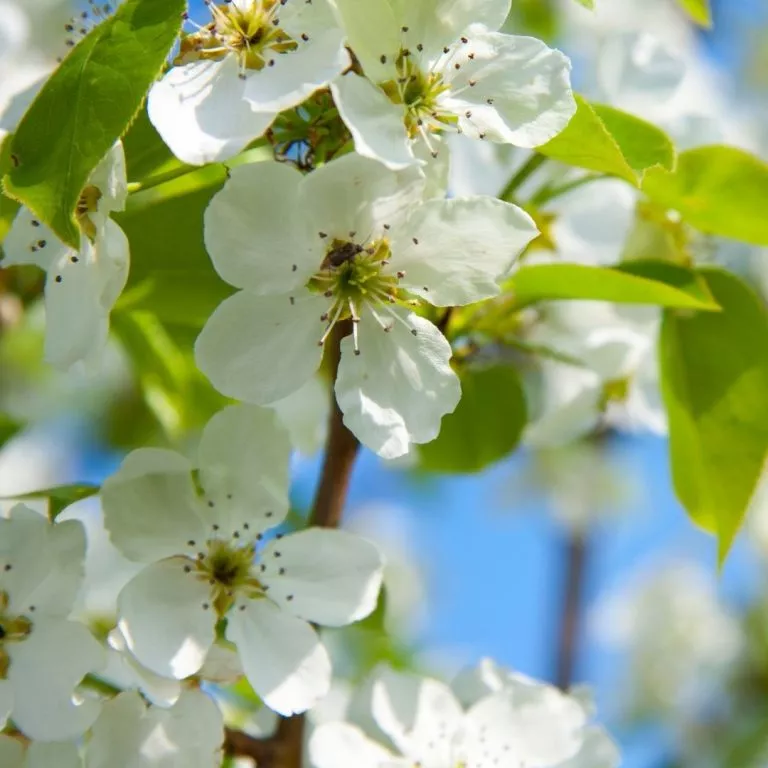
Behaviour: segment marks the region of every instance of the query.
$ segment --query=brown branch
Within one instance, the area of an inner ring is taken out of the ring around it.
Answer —
[[[564,544],[564,577],[562,610],[556,662],[556,684],[563,690],[568,690],[573,682],[578,646],[582,601],[587,559],[587,543],[584,534],[569,532],[566,536]]]
[[[331,410],[322,471],[309,519],[309,525],[333,528],[339,525],[359,444],[356,438],[343,423],[343,417],[332,389],[331,394]],[[238,757],[248,757],[255,761],[260,768],[301,768],[302,763],[304,732],[304,716],[300,715],[291,717],[281,717],[274,735],[266,739],[257,739],[237,730],[227,729],[224,746],[224,753]],[[350,321],[338,324],[331,337],[326,352],[330,366],[331,380],[335,382],[340,356],[341,339],[352,331]]]

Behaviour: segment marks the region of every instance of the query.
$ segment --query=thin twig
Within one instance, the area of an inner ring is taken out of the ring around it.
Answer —
[[[587,542],[584,534],[573,532],[567,535],[564,545],[564,577],[562,610],[557,650],[555,682],[563,690],[568,690],[573,682],[578,650],[582,601],[586,571],[587,553]]]

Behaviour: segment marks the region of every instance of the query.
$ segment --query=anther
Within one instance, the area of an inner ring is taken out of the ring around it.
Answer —
[[[414,238],[413,236],[412,241],[415,245],[417,245],[419,244],[419,240],[415,237]]]
[[[55,282],[60,283],[61,283],[63,279],[61,275],[57,275],[55,278]]]

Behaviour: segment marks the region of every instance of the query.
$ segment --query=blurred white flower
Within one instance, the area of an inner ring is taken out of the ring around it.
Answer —
[[[123,692],[105,704],[102,713],[94,725],[86,752],[86,768],[192,768],[214,768],[220,765],[222,744],[224,737],[222,717],[215,703],[200,690],[188,690],[183,692],[174,706],[166,709],[146,705],[137,692]]]
[[[312,735],[309,748],[312,761],[316,768],[380,768],[418,764],[426,768],[441,768],[458,765],[474,768],[489,764],[507,768],[517,768],[521,765],[535,765],[541,768],[556,768],[578,753],[583,745],[585,714],[580,704],[551,686],[533,684],[515,689],[505,687],[474,702],[465,710],[460,701],[447,685],[433,679],[383,670],[375,676],[370,689],[371,712],[378,728],[387,736],[387,746],[371,738],[357,726],[345,722],[327,723],[318,727]]]
[[[626,683],[633,699],[631,703],[638,710],[660,710],[676,720],[687,716],[717,690],[718,682],[736,659],[743,643],[737,620],[719,600],[714,584],[715,576],[688,562],[673,562],[662,567],[656,567],[634,583],[619,589],[601,601],[593,618],[595,632],[602,643],[624,650],[628,655]]]
[[[101,667],[104,662],[104,651],[85,626],[67,619],[82,579],[85,538],[82,526],[74,520],[53,525],[36,512],[20,504],[12,509],[9,518],[0,520],[0,724],[10,717],[21,731],[31,738],[49,741],[59,741],[82,734],[98,716],[99,706],[95,701],[74,702],[73,691],[84,676]]]
[[[28,743],[5,735],[0,735],[0,767],[5,768],[82,768],[82,762],[77,745],[71,742],[41,742],[33,741]]]

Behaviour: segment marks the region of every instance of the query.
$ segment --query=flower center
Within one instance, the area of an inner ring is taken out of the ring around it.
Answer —
[[[245,77],[245,70],[260,70],[275,63],[274,55],[292,52],[298,48],[298,42],[280,28],[277,13],[285,3],[280,0],[255,0],[244,10],[232,3],[217,4],[206,2],[213,20],[193,33],[185,35],[182,40],[177,63],[186,63],[192,60],[219,60],[231,52],[237,55],[241,69],[241,77]],[[303,34],[302,39],[306,41],[308,37]]]
[[[397,78],[381,83],[381,88],[393,103],[405,106],[405,123],[409,136],[413,138],[428,131],[435,132],[449,126],[456,126],[457,117],[442,110],[438,105],[438,97],[449,89],[441,74],[436,72],[424,73],[413,60],[409,49],[401,49],[396,61]]]
[[[98,203],[102,196],[101,191],[95,185],[88,185],[82,191],[78,200],[75,211],[76,220],[82,231],[92,240],[96,238],[96,227],[89,215],[98,212]]]
[[[15,616],[8,613],[9,598],[7,592],[0,592],[0,679],[6,678],[10,660],[5,647],[8,643],[24,640],[32,631],[32,622],[24,616]]]
[[[230,542],[218,539],[208,541],[207,553],[200,553],[196,562],[196,572],[208,581],[211,587],[211,594],[213,606],[219,616],[223,616],[232,607],[236,593],[246,591],[251,597],[263,591],[260,582],[251,574],[255,553],[254,545],[235,546]]]

